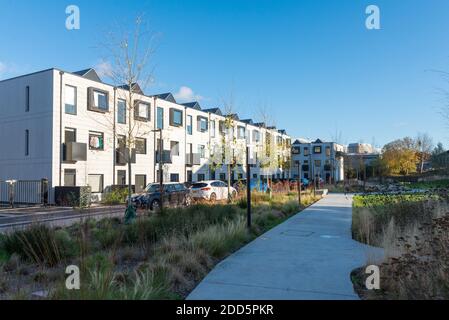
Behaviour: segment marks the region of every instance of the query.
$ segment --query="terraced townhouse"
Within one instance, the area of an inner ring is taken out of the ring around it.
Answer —
[[[145,95],[137,84],[132,87],[134,103],[137,107],[133,115],[128,114],[126,106],[128,89],[125,85],[117,87],[104,83],[93,68],[77,72],[67,72],[54,68],[0,81],[0,108],[2,115],[0,119],[0,180],[33,180],[48,179],[52,191],[55,186],[90,186],[94,195],[99,199],[110,186],[128,184],[128,173],[125,148],[125,136],[130,115],[138,125],[136,133],[135,154],[133,154],[131,182],[139,192],[149,183],[159,181],[159,159],[162,158],[163,178],[165,182],[193,182],[212,179],[228,180],[227,166],[212,163],[211,154],[222,147],[224,134],[229,131],[235,141],[249,147],[252,166],[252,178],[290,178],[290,161],[291,139],[286,132],[248,119],[242,120],[236,115],[232,115],[234,129],[224,128],[223,123],[231,116],[223,114],[219,108],[203,109],[198,102],[179,104],[171,94]],[[261,154],[266,152],[264,146],[268,141],[280,147],[275,150],[278,161],[276,166],[261,168]],[[242,151],[236,151],[235,159],[239,158],[231,173],[233,181],[246,177]],[[163,150],[159,154],[160,144]]]
[[[300,178],[311,179],[320,178],[327,183],[343,181],[344,179],[344,156],[346,151],[346,147],[340,144],[333,142],[326,142],[319,139],[312,141],[300,138],[294,141],[292,148],[292,165],[291,169],[292,177],[297,179],[300,174]]]

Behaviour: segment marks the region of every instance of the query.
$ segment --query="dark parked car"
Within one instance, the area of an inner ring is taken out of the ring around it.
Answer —
[[[144,208],[152,210],[158,210],[162,202],[163,207],[169,207],[190,206],[191,202],[190,190],[182,183],[164,183],[163,198],[161,195],[160,188],[160,184],[155,183],[148,185],[143,193],[134,195],[132,197],[132,202],[136,208]]]

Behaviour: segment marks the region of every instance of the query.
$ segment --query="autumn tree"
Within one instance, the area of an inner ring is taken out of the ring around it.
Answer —
[[[387,174],[398,174],[407,175],[416,172],[419,157],[418,156],[417,148],[417,144],[415,140],[409,137],[405,137],[405,138],[393,141],[384,146],[381,158],[382,166]]]

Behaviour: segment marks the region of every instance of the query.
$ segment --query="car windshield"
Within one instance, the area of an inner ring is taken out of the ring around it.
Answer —
[[[157,192],[160,191],[160,185],[158,184],[152,184],[148,186],[147,185],[146,192],[151,193]]]
[[[198,189],[202,188],[207,187],[207,184],[205,183],[195,183],[192,185],[192,189]]]

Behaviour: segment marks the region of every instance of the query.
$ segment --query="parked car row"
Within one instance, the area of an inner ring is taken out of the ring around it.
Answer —
[[[221,181],[214,181],[205,181],[193,184],[189,187],[182,183],[164,183],[162,193],[161,190],[161,185],[158,183],[149,184],[142,193],[132,195],[131,200],[133,204],[136,208],[142,208],[152,210],[158,210],[161,206],[166,207],[187,207],[191,205],[192,201],[197,200],[206,200],[214,202],[228,199],[229,195],[234,198],[237,196],[237,192],[235,188],[231,187],[228,193],[228,188],[227,184]]]

